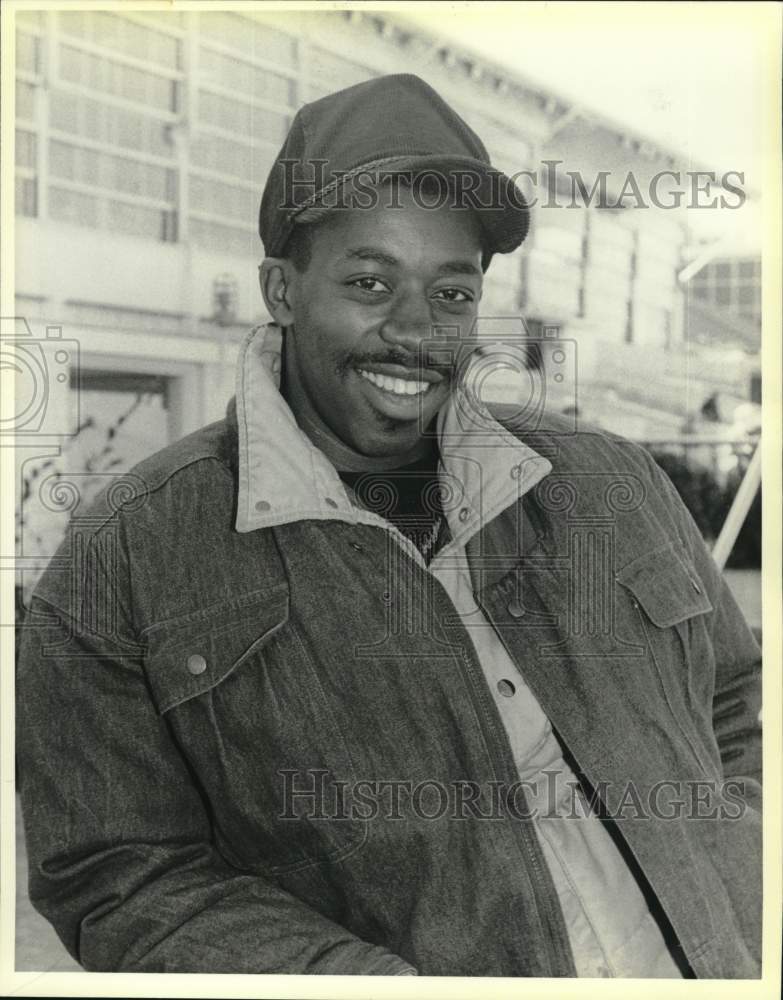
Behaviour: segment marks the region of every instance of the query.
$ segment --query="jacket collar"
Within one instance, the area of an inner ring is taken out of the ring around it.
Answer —
[[[238,498],[236,530],[244,532],[310,519],[379,524],[380,518],[356,505],[331,462],[300,429],[291,410],[279,391],[281,365],[282,331],[274,323],[251,330],[240,350],[237,367],[236,401],[238,434]],[[509,432],[484,408],[477,409],[463,389],[458,387],[438,415],[437,426],[441,459],[441,481],[450,500],[443,504],[453,539],[463,543],[550,472],[552,464]]]

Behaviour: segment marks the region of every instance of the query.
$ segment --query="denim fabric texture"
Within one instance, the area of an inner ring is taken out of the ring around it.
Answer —
[[[154,455],[78,517],[36,589],[23,632],[17,675],[17,754],[30,862],[30,897],[86,970],[573,977],[575,968],[564,917],[533,823],[505,813],[491,818],[491,788],[519,779],[508,735],[468,633],[444,587],[427,572],[408,572],[403,594],[389,575],[389,531],[329,504],[296,522],[253,524],[274,512],[245,508],[240,456],[242,405],[217,422]],[[714,784],[719,793],[698,815],[622,817],[615,826],[668,917],[693,972],[700,978],[751,978],[759,975],[761,922],[761,789],[759,649],[673,486],[643,449],[601,431],[570,433],[556,420],[528,436],[502,407],[493,416],[551,466],[548,476],[489,519],[465,544],[475,600],[589,785],[600,789],[608,811],[618,812],[629,783],[643,802],[662,780],[686,787]],[[368,818],[358,807],[358,781],[470,783],[479,789],[476,812],[432,819],[405,808]],[[737,779],[742,807],[720,790],[724,779]],[[316,792],[344,790],[339,809]]]

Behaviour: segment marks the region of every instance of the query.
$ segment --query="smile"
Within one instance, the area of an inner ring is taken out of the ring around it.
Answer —
[[[362,369],[357,369],[358,373],[363,377],[379,388],[398,396],[410,396],[421,395],[430,388],[431,383],[424,381],[419,381],[389,376],[367,371]]]

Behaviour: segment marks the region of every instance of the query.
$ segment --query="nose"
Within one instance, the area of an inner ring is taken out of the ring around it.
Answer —
[[[430,339],[433,334],[432,321],[429,305],[424,295],[412,292],[402,297],[396,299],[379,332],[383,340],[390,345],[404,349],[411,355],[418,354],[422,341]]]

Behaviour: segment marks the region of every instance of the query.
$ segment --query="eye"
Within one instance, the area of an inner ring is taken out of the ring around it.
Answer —
[[[347,282],[348,286],[358,288],[363,291],[373,294],[377,294],[390,291],[389,285],[374,276],[368,275],[353,279]]]
[[[433,297],[439,298],[443,301],[450,303],[469,303],[474,301],[474,295],[461,289],[450,287],[440,289],[435,292]]]

